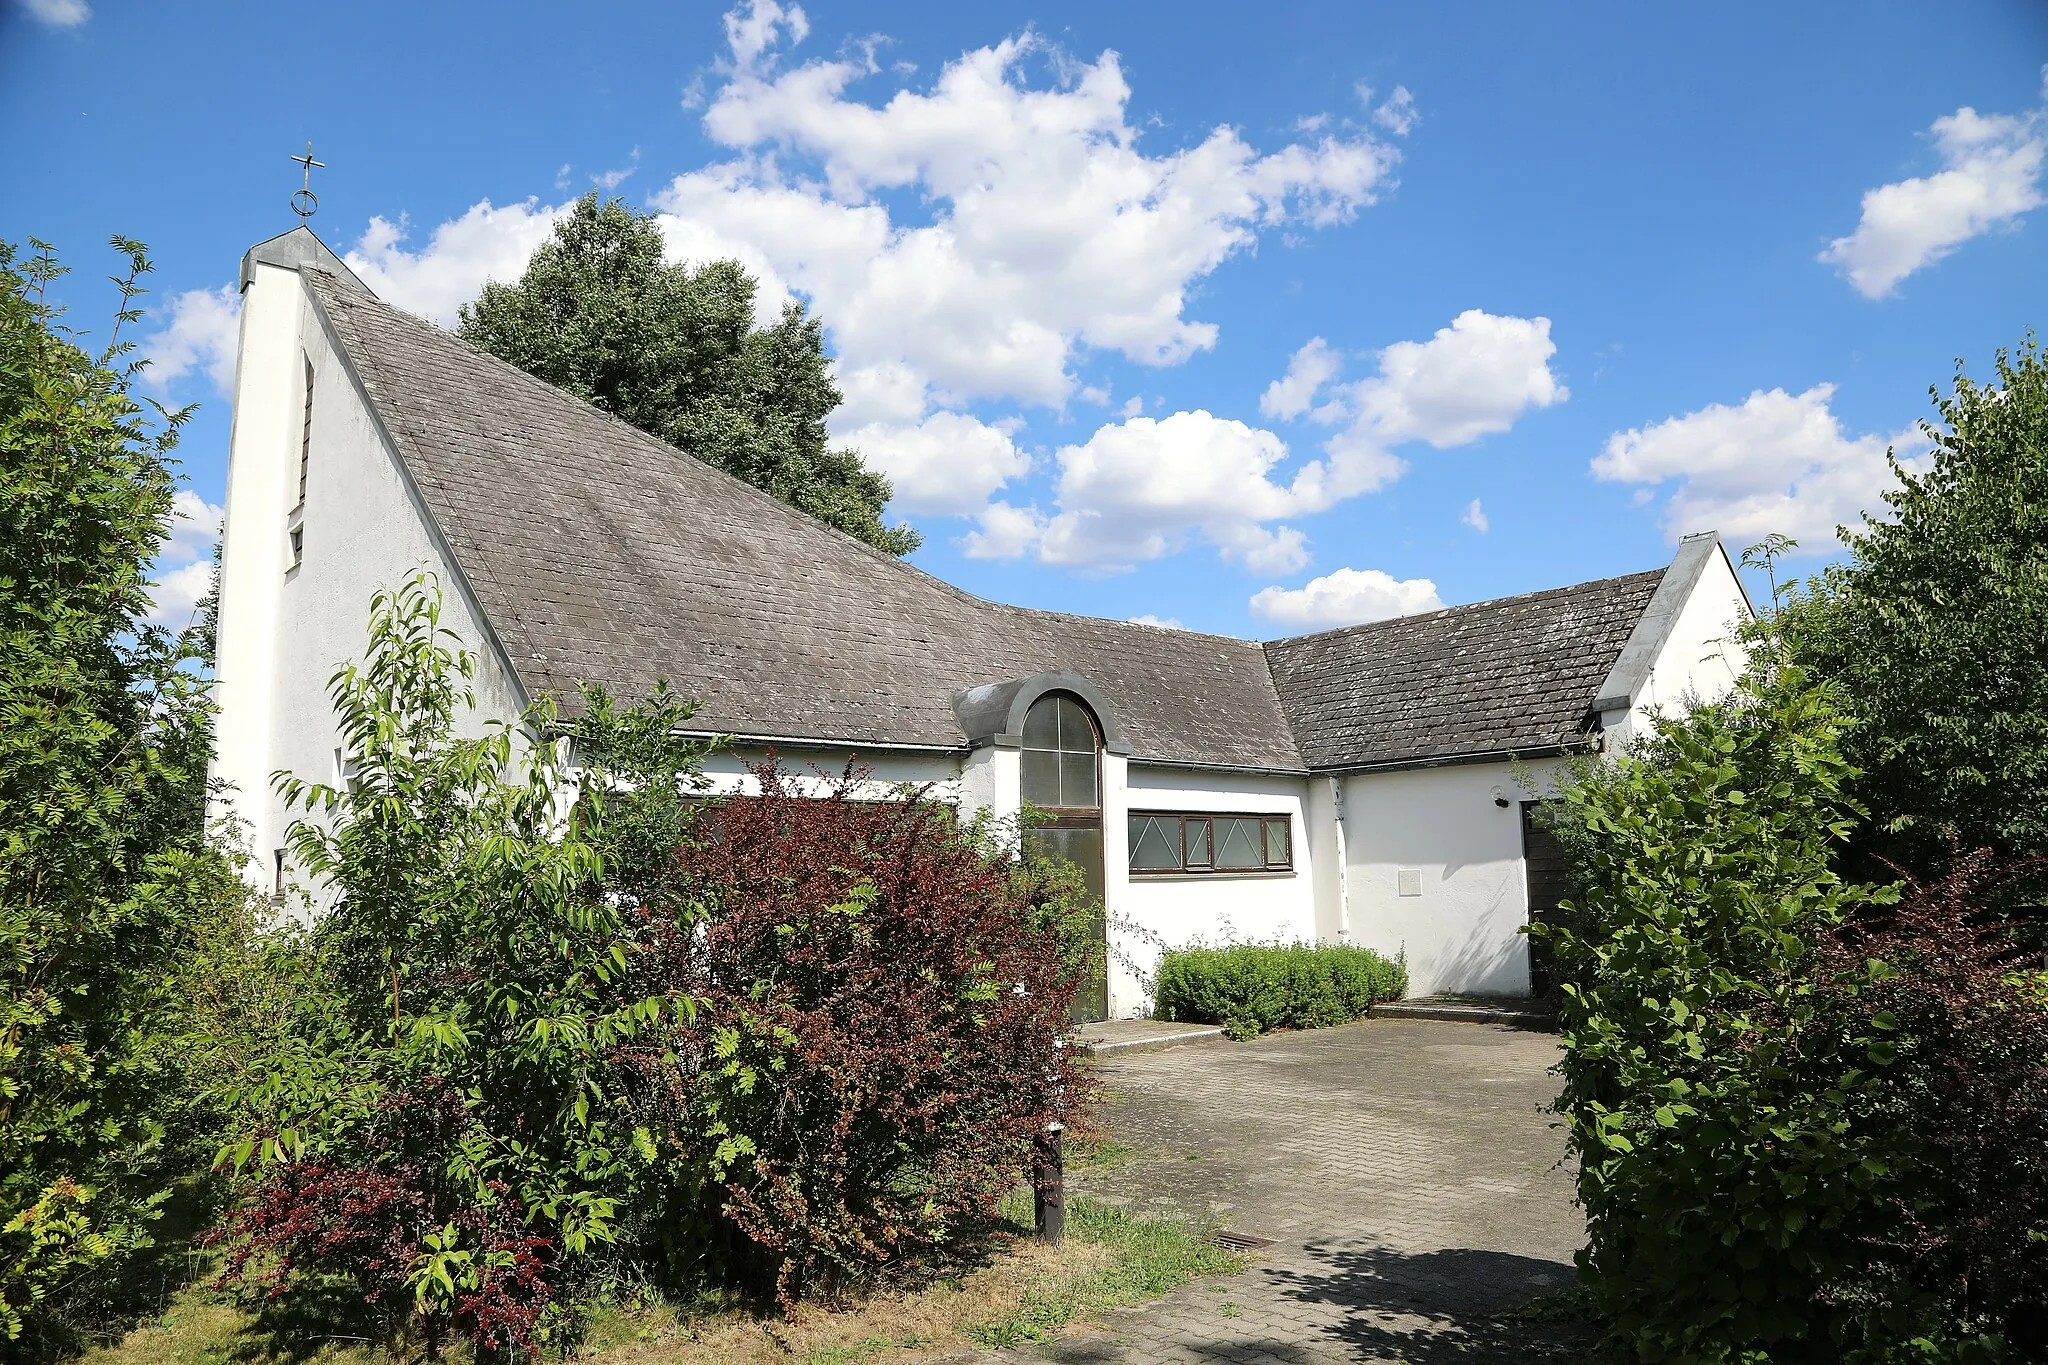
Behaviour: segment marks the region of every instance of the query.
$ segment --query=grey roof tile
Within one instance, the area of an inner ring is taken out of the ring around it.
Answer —
[[[580,680],[635,698],[662,679],[700,703],[695,723],[711,731],[871,745],[959,746],[965,742],[950,701],[958,687],[1067,670],[1094,680],[1111,699],[1135,759],[1290,771],[1547,746],[1572,736],[1663,571],[1260,645],[1249,641],[988,603],[892,558],[308,265],[300,271],[435,517],[527,691],[572,697]]]
[[[308,268],[304,274],[530,693],[572,694],[577,681],[596,682],[624,697],[644,695],[659,678],[700,702],[695,723],[715,731],[876,744],[964,745],[950,699],[957,687],[1067,669],[1096,681],[1108,695],[1137,758],[1299,771],[1302,765],[1258,643],[988,603],[870,547],[388,305]]]
[[[1313,768],[1421,762],[1470,754],[1540,751],[1574,743],[1583,736],[1595,694],[1665,572],[1661,569],[1269,643],[1265,651],[1304,759]]]

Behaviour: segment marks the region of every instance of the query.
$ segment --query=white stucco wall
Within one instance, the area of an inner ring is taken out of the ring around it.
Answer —
[[[857,772],[865,774],[865,784],[854,791],[860,799],[887,799],[903,784],[929,788],[929,799],[957,805],[961,798],[961,755],[956,752],[866,751],[785,744],[775,746],[773,756],[782,772],[794,778],[800,791],[819,794],[832,788],[851,760]],[[701,768],[707,793],[755,795],[761,788],[752,768],[770,757],[767,746],[728,743],[707,756]]]
[[[479,612],[446,559],[432,524],[322,326],[295,272],[260,264],[245,298],[243,364],[238,375],[225,533],[219,666],[221,707],[215,773],[233,786],[221,800],[245,825],[253,881],[266,890],[291,815],[271,790],[270,775],[279,768],[311,780],[335,782],[340,741],[326,684],[338,665],[363,658],[371,598],[378,589],[397,588],[415,567],[436,572],[444,596],[442,621],[476,657],[477,711],[457,718],[460,733],[478,734],[489,720],[515,720],[525,703],[516,679],[488,641]],[[296,514],[306,358],[314,369],[313,421],[304,512]],[[289,569],[288,527],[302,528],[303,552],[299,568]]]
[[[1532,796],[1551,796],[1560,759],[1518,765],[1496,762],[1356,774],[1344,779],[1344,837],[1348,858],[1349,940],[1389,955],[1405,951],[1413,996],[1452,992],[1522,994],[1529,986],[1526,938],[1518,932],[1528,919],[1519,804]],[[1400,872],[1414,872],[1414,895],[1400,894]]]
[[[1657,656],[1646,683],[1631,708],[1637,715],[1654,708],[1675,714],[1693,701],[1712,701],[1726,694],[1747,663],[1747,654],[1737,635],[1750,614],[1748,602],[1725,550],[1710,555]]]
[[[1153,767],[1133,761],[1128,766],[1128,775],[1105,851],[1114,842],[1115,859],[1108,861],[1109,911],[1175,947],[1201,940],[1316,940],[1315,841],[1304,821],[1309,778]],[[1224,873],[1131,876],[1128,871],[1128,814],[1132,810],[1285,814],[1291,818],[1294,870],[1290,873]],[[1110,979],[1112,1014],[1122,1017],[1142,1013],[1150,1004],[1131,964],[1150,972],[1159,948],[1144,934],[1113,931]],[[1105,821],[1113,815],[1106,803]]]

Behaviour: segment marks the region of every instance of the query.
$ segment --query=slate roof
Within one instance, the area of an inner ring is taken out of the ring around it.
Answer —
[[[692,725],[739,735],[958,748],[966,743],[950,699],[956,689],[1048,671],[1077,671],[1105,689],[1136,758],[1299,771],[1302,763],[1257,642],[990,604],[840,533],[772,497],[316,269],[300,271],[447,539],[528,692],[573,696],[577,681],[598,682],[622,697],[642,695],[660,678],[701,703]]]
[[[1136,759],[1293,772],[1553,746],[1571,739],[1664,570],[1261,645],[1254,642],[983,601],[844,534],[307,263],[297,266],[529,694],[573,697],[579,680],[634,698],[662,679],[700,704],[692,727],[743,736],[956,749],[966,742],[951,703],[956,689],[1050,671],[1078,672],[1106,692]]]
[[[1306,763],[1312,768],[1399,764],[1505,751],[1536,752],[1571,744],[1582,738],[1598,689],[1667,571],[1657,570],[1279,641],[1266,645],[1272,676]]]

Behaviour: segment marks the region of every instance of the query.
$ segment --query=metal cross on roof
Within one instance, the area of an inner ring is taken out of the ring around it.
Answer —
[[[312,158],[312,145],[309,140],[305,155],[289,158],[304,167],[304,178],[302,189],[294,193],[291,200],[292,211],[304,221],[316,213],[319,205],[318,197],[310,190],[310,171],[314,168],[324,168],[325,164]]]

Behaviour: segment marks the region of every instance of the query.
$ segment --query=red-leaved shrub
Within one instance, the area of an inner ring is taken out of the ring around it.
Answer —
[[[1074,1108],[1080,1093],[1072,1056],[1058,1046],[1086,962],[1072,950],[1072,905],[1045,904],[996,843],[923,795],[875,801],[865,775],[852,771],[809,792],[771,764],[756,769],[762,793],[724,801],[680,856],[681,879],[693,889],[705,918],[663,936],[655,950],[676,989],[698,1000],[695,1066],[678,1081],[680,1113],[709,1157],[709,1199],[753,1249],[782,1303],[868,1274],[992,1214],[998,1198],[1026,1173],[1033,1136]]]
[[[1845,1119],[1861,1130],[1886,1134],[1890,1169],[1882,1203],[1859,1227],[1867,1275],[1841,1290],[1876,1321],[1930,1313],[1960,1337],[1986,1333],[2023,1359],[2048,1359],[2048,1158],[2048,976],[2016,942],[2012,921],[1988,911],[2007,888],[2037,885],[2048,865],[2041,858],[2001,864],[1984,851],[1955,858],[1948,873],[1932,883],[1909,879],[1897,904],[1871,907],[1822,942],[1811,974],[1820,1001],[1798,1057],[1844,1054],[1843,1039],[1869,1040],[1876,1085],[1857,1087],[1846,1100]]]
[[[431,1080],[382,1104],[366,1135],[375,1165],[348,1164],[314,1157],[284,1164],[273,1170],[212,1237],[229,1248],[219,1285],[251,1288],[265,1305],[309,1288],[301,1271],[342,1280],[359,1296],[389,1338],[415,1329],[431,1356],[453,1338],[465,1339],[480,1356],[531,1357],[537,1351],[536,1330],[555,1293],[548,1275],[553,1244],[526,1226],[519,1204],[503,1181],[489,1181],[480,1189],[451,1180],[436,1154],[449,1129],[464,1124],[460,1101],[445,1086]]]

